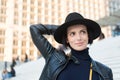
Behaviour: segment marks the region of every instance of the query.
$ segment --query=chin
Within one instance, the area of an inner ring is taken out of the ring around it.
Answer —
[[[78,47],[73,49],[76,49],[74,50],[81,51],[87,48],[88,47]]]

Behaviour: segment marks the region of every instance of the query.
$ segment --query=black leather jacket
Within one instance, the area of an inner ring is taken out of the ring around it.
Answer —
[[[31,25],[30,27],[30,31],[32,39],[34,43],[38,49],[41,53],[44,58],[46,63],[40,78],[39,80],[56,80],[58,75],[66,66],[69,61],[69,60],[73,60],[76,64],[79,64],[79,61],[73,56],[69,56],[71,57],[66,56],[64,52],[56,49],[53,47],[43,35],[44,34],[51,35],[49,34],[54,34],[55,29],[56,31],[57,26],[55,25],[50,25],[34,24],[36,25]],[[99,80],[113,80],[112,70],[104,65],[100,63],[93,60],[92,61],[92,65],[93,65],[92,67],[93,71],[97,72],[100,76],[99,75]]]

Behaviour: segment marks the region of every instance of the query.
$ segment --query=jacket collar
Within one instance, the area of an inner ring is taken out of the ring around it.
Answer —
[[[96,62],[92,59],[91,58],[92,68],[95,72],[97,72],[102,76],[103,76],[101,71],[96,64]]]
[[[72,60],[75,64],[80,64],[79,60],[74,56],[70,54],[68,56],[68,60]]]
[[[99,65],[97,65],[96,61],[95,61],[91,58],[92,67],[93,71],[94,71],[101,75],[104,79],[108,79],[110,77],[106,74],[104,74],[106,73],[102,71],[104,70],[101,70]],[[79,60],[74,56],[70,54],[68,55],[66,56],[68,56],[68,60],[72,60],[75,64],[80,64]],[[102,65],[101,63],[100,65]],[[101,68],[103,68],[102,66]]]
[[[92,59],[91,58],[92,67],[93,71],[98,72],[96,73],[100,74],[103,79],[108,80],[109,79],[109,75],[108,74],[105,70],[105,69],[104,65]],[[104,69],[103,70],[103,68],[104,68]],[[107,73],[107,74],[106,75],[106,73]]]

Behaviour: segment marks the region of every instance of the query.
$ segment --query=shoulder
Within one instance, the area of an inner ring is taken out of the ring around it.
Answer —
[[[100,74],[101,72],[102,74],[105,78],[109,78],[109,80],[113,80],[113,76],[112,69],[106,65],[100,62],[96,61],[94,61],[94,64],[98,72],[99,70]]]
[[[96,65],[107,68],[110,68],[108,66],[100,62],[96,61],[95,60]]]
[[[103,69],[108,71],[112,69],[111,68],[104,64],[100,62],[96,61],[95,60],[96,65],[99,69]]]
[[[110,67],[102,63],[97,61],[93,61],[95,67],[103,72],[112,73],[112,71]]]

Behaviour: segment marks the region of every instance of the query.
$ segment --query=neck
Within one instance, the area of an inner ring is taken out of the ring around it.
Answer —
[[[90,60],[89,52],[89,48],[86,48],[86,49],[79,51],[72,49],[71,50],[72,55],[81,60]]]

